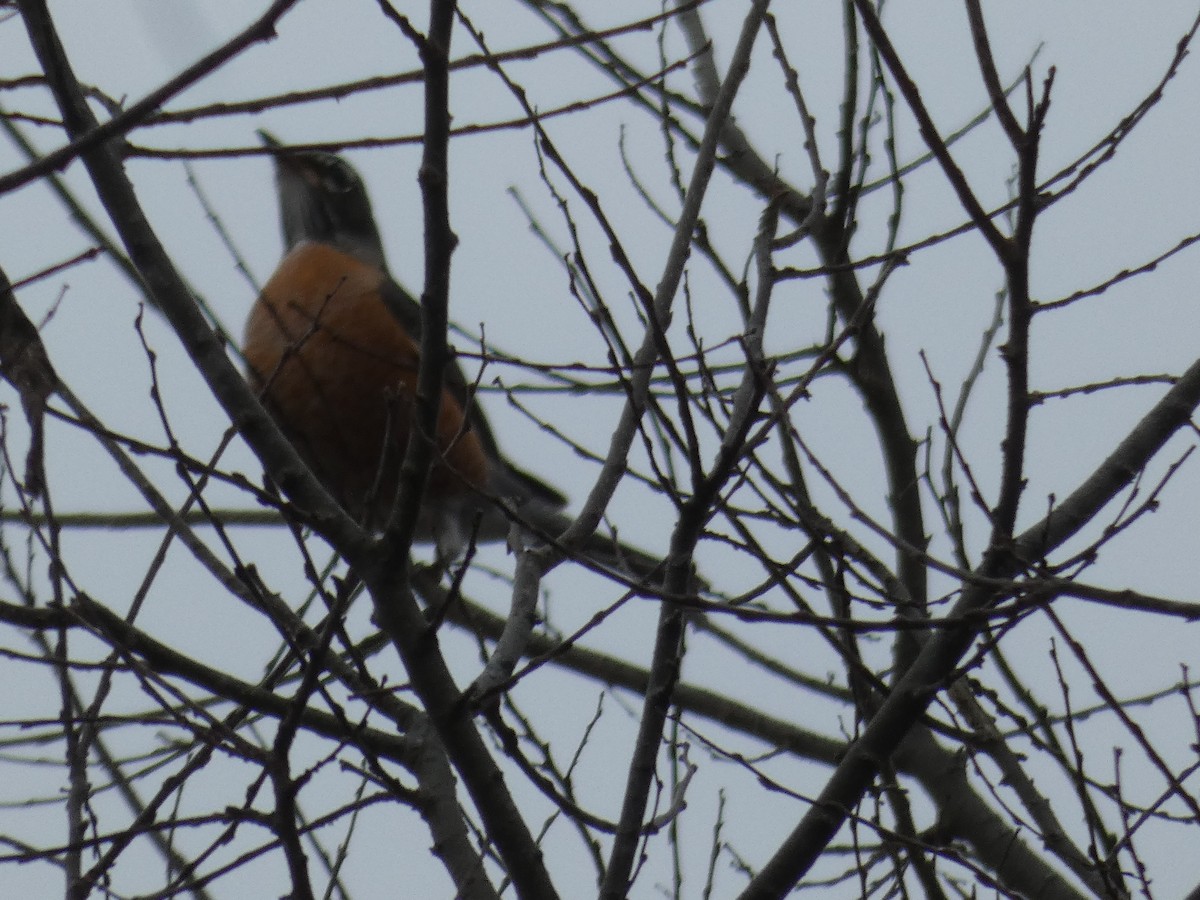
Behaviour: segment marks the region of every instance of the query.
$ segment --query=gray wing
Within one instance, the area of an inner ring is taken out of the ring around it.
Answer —
[[[444,375],[445,385],[466,412],[468,424],[480,441],[489,459],[496,464],[491,490],[498,495],[538,501],[548,507],[559,511],[567,506],[567,498],[562,493],[537,477],[514,466],[504,456],[481,408],[475,399],[471,383],[466,378],[458,361],[451,361]],[[381,295],[388,308],[409,334],[419,341],[421,334],[421,319],[419,303],[389,275],[382,284]]]

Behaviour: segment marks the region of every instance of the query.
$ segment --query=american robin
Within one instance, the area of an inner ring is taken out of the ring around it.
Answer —
[[[244,348],[249,380],[309,466],[351,515],[370,528],[384,525],[394,502],[399,468],[408,439],[419,364],[420,314],[419,303],[388,274],[381,240],[364,182],[351,166],[333,153],[287,150],[266,133],[260,133],[273,154],[286,255],[253,306],[246,325]],[[505,459],[460,367],[452,361],[446,369],[436,436],[437,459],[429,475],[417,539],[436,542],[442,557],[456,557],[470,541],[499,541],[509,536],[513,522],[496,503],[502,499],[533,531],[556,538],[567,525],[564,495]],[[659,560],[598,533],[583,550],[597,564],[636,576],[646,576],[661,568]]]

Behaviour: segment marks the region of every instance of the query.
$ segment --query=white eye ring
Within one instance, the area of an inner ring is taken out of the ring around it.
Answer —
[[[331,193],[346,193],[354,189],[357,185],[357,179],[352,169],[339,159],[334,158],[327,161],[322,180],[324,188]]]

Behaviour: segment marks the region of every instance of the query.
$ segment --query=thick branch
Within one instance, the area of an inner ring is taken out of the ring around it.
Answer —
[[[713,172],[721,134],[731,114],[733,102],[748,71],[751,52],[770,0],[757,0],[746,17],[726,75],[711,110],[662,277],[655,295],[643,344],[635,356],[633,375],[634,395],[625,408],[604,467],[606,472],[618,465],[623,471],[654,365],[660,352],[657,328],[665,329],[692,241],[706,189]],[[632,755],[616,838],[599,895],[606,900],[621,900],[627,896],[649,790],[674,686],[678,679],[684,627],[683,610],[666,602],[661,611],[651,672],[636,744]],[[617,478],[605,478],[603,472],[588,502],[592,506],[601,490],[613,491]],[[676,581],[686,576],[677,564],[672,567],[666,590],[671,591],[687,586]],[[672,545],[672,562],[677,563],[680,557]],[[693,547],[698,533],[691,536]]]
[[[978,629],[965,625],[944,631],[931,638],[860,737],[851,747],[808,813],[744,892],[743,898],[776,897],[790,890],[820,855],[877,776],[881,761],[890,758],[974,642]],[[1200,402],[1200,361],[1196,361],[1167,394],[1133,430],[1106,461],[1050,515],[1018,537],[1009,553],[995,552],[985,560],[979,573],[989,578],[1014,576],[1074,535],[1141,471],[1174,433],[1186,424]],[[997,596],[987,585],[969,585],[951,613],[960,617],[987,608]]]
[[[85,148],[81,156],[99,195],[141,277],[221,405],[279,486],[305,508],[325,535],[343,548],[363,541],[364,535],[318,482],[271,419],[225,353],[224,344],[211,329],[147,221],[111,141]],[[20,5],[30,39],[54,93],[69,134],[76,139],[100,128],[85,99],[43,0],[22,0]]]

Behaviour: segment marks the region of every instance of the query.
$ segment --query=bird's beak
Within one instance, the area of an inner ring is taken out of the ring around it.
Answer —
[[[262,144],[267,148],[273,151],[278,151],[283,149],[283,143],[271,133],[263,129],[258,129],[257,133]]]
[[[305,154],[295,152],[288,147],[273,134],[260,128],[257,133],[261,142],[270,152],[270,156],[275,164],[277,173],[282,177],[284,173],[302,177],[307,181],[314,177],[312,166]]]

